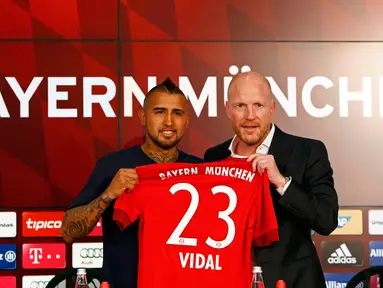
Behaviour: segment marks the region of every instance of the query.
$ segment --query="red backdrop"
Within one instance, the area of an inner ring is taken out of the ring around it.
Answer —
[[[267,76],[271,83],[278,103],[275,123],[286,132],[322,140],[327,146],[335,174],[336,185],[341,205],[363,209],[363,236],[331,236],[315,241],[320,253],[320,240],[332,241],[356,239],[366,245],[365,258],[369,254],[368,241],[372,239],[368,232],[368,210],[373,206],[381,205],[381,170],[383,137],[381,131],[383,112],[383,45],[382,2],[374,0],[335,1],[331,0],[291,1],[218,0],[200,1],[177,0],[149,1],[134,0],[106,1],[70,0],[58,3],[46,0],[3,0],[0,6],[0,209],[8,211],[63,209],[72,201],[86,181],[97,159],[109,152],[138,143],[142,140],[143,132],[135,116],[139,103],[140,91],[145,94],[151,86],[169,76],[187,93],[194,109],[191,126],[181,144],[184,150],[201,157],[206,149],[232,136],[231,127],[225,116],[223,107],[226,87],[234,71],[246,66]],[[110,118],[99,104],[92,105],[92,117],[84,117],[85,77],[105,77],[111,86],[93,88],[94,93],[113,93],[109,108]],[[68,95],[57,96],[67,100],[54,101],[53,84],[55,76],[63,83],[65,77],[73,77],[64,85],[60,84],[57,90]],[[19,272],[0,271],[0,275],[24,275],[21,265],[21,252],[17,251]],[[24,243],[20,222],[16,239],[6,239],[1,243]],[[31,100],[19,100],[17,96],[27,91],[29,86]],[[356,272],[361,266],[334,270],[340,272]],[[76,109],[76,117],[71,116],[70,111],[61,109]],[[62,116],[53,111],[56,104]],[[364,267],[370,266],[366,259]]]

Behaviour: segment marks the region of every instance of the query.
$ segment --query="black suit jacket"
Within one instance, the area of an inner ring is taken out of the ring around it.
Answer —
[[[282,197],[271,184],[270,188],[279,227],[280,241],[266,248],[255,248],[255,260],[258,266],[262,267],[266,287],[275,287],[277,279],[284,279],[288,287],[297,288],[326,288],[322,268],[314,245],[311,238],[311,229],[322,235],[329,235],[337,226],[337,220],[339,207],[337,194],[334,187],[333,173],[325,146],[321,141],[299,137],[284,133],[276,126],[275,133],[269,151],[274,157],[277,165],[282,175],[292,177],[292,181]],[[204,160],[210,162],[224,159],[230,156],[229,146],[232,138],[224,142],[205,151]]]

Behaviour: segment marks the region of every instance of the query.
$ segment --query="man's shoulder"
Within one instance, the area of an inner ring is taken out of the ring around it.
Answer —
[[[206,161],[210,161],[221,160],[227,158],[229,155],[230,157],[229,147],[232,140],[232,138],[231,138],[217,145],[210,147],[205,151],[204,158]]]
[[[139,146],[131,146],[133,147],[126,148],[119,150],[110,152],[106,154],[98,159],[98,163],[104,165],[111,166],[109,165],[114,165],[118,166],[122,164],[127,165],[130,163],[133,165],[135,161],[133,160],[137,158],[137,150]]]
[[[326,148],[324,142],[318,139],[313,138],[305,136],[298,135],[287,133],[281,131],[279,132],[283,134],[283,138],[279,138],[282,140],[279,144],[281,145],[285,145],[288,143],[296,149],[307,152],[313,149],[317,149],[326,150]]]
[[[180,151],[180,160],[177,162],[192,163],[203,163],[204,161],[204,160],[192,154],[189,154],[181,150]]]

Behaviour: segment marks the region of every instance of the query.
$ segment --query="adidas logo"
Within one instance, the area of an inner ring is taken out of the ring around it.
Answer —
[[[337,248],[330,256],[327,261],[328,261],[329,264],[356,264],[357,262],[356,258],[352,255],[346,244],[345,245],[344,243],[340,245],[340,248]]]

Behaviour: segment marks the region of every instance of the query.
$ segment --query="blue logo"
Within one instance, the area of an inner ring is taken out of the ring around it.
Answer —
[[[356,273],[325,273],[325,279],[327,288],[337,288],[346,287],[347,284],[352,278],[355,274]]]
[[[311,235],[312,237],[315,233],[315,231],[313,230],[311,230]]]
[[[379,241],[371,241],[369,244],[370,261],[370,265],[375,266],[379,266],[383,265],[383,242]]]
[[[338,224],[337,228],[342,228],[350,221],[351,217],[352,216],[339,216],[338,219]]]
[[[15,270],[16,268],[16,244],[0,244],[0,269],[3,270]]]

